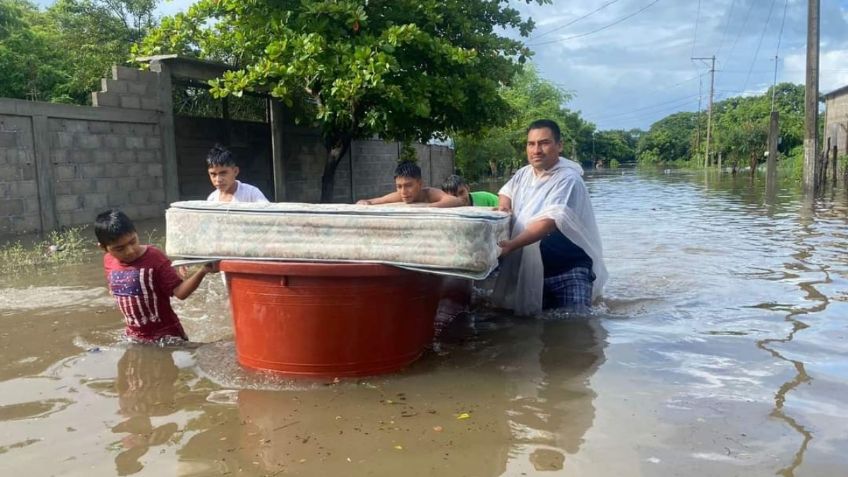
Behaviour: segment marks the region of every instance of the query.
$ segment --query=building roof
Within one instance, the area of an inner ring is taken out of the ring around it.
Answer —
[[[825,100],[840,96],[847,94],[848,94],[848,85],[847,85],[822,95]]]

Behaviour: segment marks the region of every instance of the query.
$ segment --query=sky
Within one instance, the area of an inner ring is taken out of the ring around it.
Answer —
[[[773,84],[777,57],[777,82],[803,83],[806,61],[806,38],[807,0],[553,0],[551,5],[526,4],[523,0],[511,0],[511,5],[536,22],[536,30],[524,41],[536,52],[532,60],[542,77],[570,92],[574,98],[565,106],[580,113],[600,129],[647,129],[653,122],[678,111],[706,110],[710,88],[709,61],[690,59],[715,57],[715,102],[732,96],[760,94]],[[820,91],[824,93],[848,84],[848,0],[821,0]],[[187,9],[195,0],[163,0],[158,11],[162,16]],[[52,0],[39,0],[40,5],[51,4]]]

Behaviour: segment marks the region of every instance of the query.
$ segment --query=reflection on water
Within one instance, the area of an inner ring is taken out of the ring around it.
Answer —
[[[465,476],[574,475],[808,476],[848,475],[848,410],[843,403],[848,391],[848,227],[848,197],[843,187],[806,202],[791,183],[767,193],[760,178],[686,172],[656,173],[611,170],[588,177],[612,278],[598,316],[588,320],[517,318],[482,306],[444,326],[431,350],[408,369],[395,375],[336,381],[291,380],[241,369],[236,365],[225,292],[220,280],[206,280],[196,294],[176,307],[195,346],[180,348],[133,346],[119,341],[122,320],[105,291],[101,270],[94,262],[35,276],[0,277],[0,474],[31,474],[34,461],[44,475],[430,475]]]
[[[116,469],[119,475],[127,475],[140,471],[144,466],[138,461],[153,447],[165,445],[178,429],[177,423],[169,422],[154,427],[151,418],[157,416],[166,416],[174,412],[175,404],[175,385],[179,372],[169,351],[155,347],[130,345],[118,363],[118,373],[115,385],[118,393],[119,413],[125,419],[112,427],[112,433],[125,434],[121,438],[122,449],[115,458]]]

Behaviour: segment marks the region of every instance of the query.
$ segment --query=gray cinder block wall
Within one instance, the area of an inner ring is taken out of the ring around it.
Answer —
[[[840,155],[848,154],[848,85],[825,95],[826,110],[823,146],[827,147],[829,139],[831,148],[836,145]]]
[[[350,180],[341,182],[337,171],[336,188],[336,195],[348,196],[353,201],[381,196],[395,190],[394,173],[399,153],[398,143],[375,140],[360,140],[353,143],[349,157],[352,161],[353,170],[352,193]],[[417,144],[415,147],[417,164],[422,168],[422,178],[425,186],[440,187],[446,177],[454,172],[454,151],[446,146]],[[343,162],[338,168],[350,167],[349,163]]]
[[[0,179],[0,236],[51,230],[56,228],[91,223],[98,212],[109,207],[120,207],[136,220],[160,217],[165,207],[160,108],[157,88],[158,74],[117,66],[112,70],[112,78],[102,80],[103,91],[91,94],[94,107],[65,105],[0,98],[0,164],[12,172]]]

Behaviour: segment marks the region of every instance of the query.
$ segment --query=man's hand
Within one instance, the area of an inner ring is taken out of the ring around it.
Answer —
[[[513,241],[509,240],[505,240],[498,243],[498,245],[501,249],[501,253],[499,254],[499,258],[507,255],[516,249]]]
[[[499,206],[492,209],[495,211],[498,211],[505,212],[509,214],[513,213],[511,207],[507,206]]]
[[[364,199],[356,202],[356,205],[373,205],[371,201],[369,200],[364,200]]]

